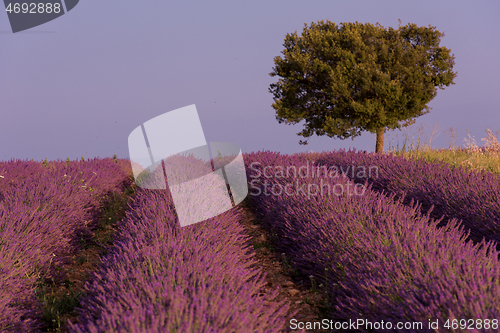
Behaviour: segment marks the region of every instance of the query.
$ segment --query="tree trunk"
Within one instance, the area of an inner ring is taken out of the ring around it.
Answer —
[[[376,148],[375,152],[378,153],[383,153],[384,149],[384,137],[385,129],[383,128],[378,128],[376,134]]]

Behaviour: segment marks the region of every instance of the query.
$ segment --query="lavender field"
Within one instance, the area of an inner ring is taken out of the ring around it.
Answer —
[[[250,168],[248,176],[253,188],[260,192],[266,186],[270,193],[251,197],[256,211],[263,221],[277,236],[279,249],[292,258],[293,265],[305,274],[313,276],[325,286],[329,302],[329,317],[345,321],[356,318],[364,318],[372,322],[423,322],[423,329],[407,328],[400,331],[434,331],[424,325],[439,318],[441,325],[439,331],[450,331],[443,325],[449,320],[457,319],[459,324],[455,331],[467,331],[469,321],[460,323],[460,319],[488,319],[489,324],[496,323],[500,313],[499,264],[495,229],[500,221],[500,178],[487,174],[467,174],[460,170],[451,171],[442,165],[412,164],[402,158],[351,152],[342,152],[288,156],[270,152],[250,154],[245,161]],[[295,175],[282,170],[298,170],[309,163],[315,165],[319,171],[328,169],[330,177],[317,177],[310,171]],[[346,186],[351,182],[365,180],[365,192],[348,191],[334,193],[334,187],[352,190],[355,186]],[[478,331],[497,331],[497,324],[472,328]],[[372,166],[378,166],[378,172],[368,177],[363,173]],[[437,205],[436,219],[423,207]],[[294,195],[298,187],[309,188],[306,195]],[[472,233],[475,240],[482,236],[481,242],[466,241]],[[366,331],[362,326],[354,331]],[[329,184],[332,194],[327,193]],[[319,190],[323,185],[324,193]]]
[[[497,332],[500,316],[500,267],[498,247],[500,222],[500,178],[492,173],[452,169],[443,163],[412,161],[397,156],[350,151],[341,151],[288,155],[268,151],[243,154],[250,193],[243,204],[203,222],[180,227],[170,191],[135,188],[129,161],[114,158],[74,161],[41,162],[17,161],[0,162],[0,309],[0,332],[276,332],[305,331],[390,332]],[[111,197],[127,193],[132,193],[123,206],[124,215],[116,218],[116,226],[108,228],[108,241],[100,247],[95,265],[87,269],[73,305],[59,325],[51,324],[46,315],[47,299],[41,296],[40,286],[67,280],[73,257],[85,252],[100,232],[99,225],[110,211]],[[266,231],[268,248],[281,262],[283,278],[293,281],[299,297],[307,288],[322,298],[321,303],[309,303],[307,299],[291,302],[290,288],[269,288],[270,268],[259,260],[259,248],[244,226],[249,212],[255,215],[257,225]],[[301,318],[300,312],[311,304],[317,320]],[[347,324],[353,321],[365,322],[355,327]]]
[[[130,179],[126,164],[122,161],[110,159],[96,159],[83,162],[70,161],[66,162],[46,162],[12,161],[0,163],[0,306],[0,329],[4,331],[23,332],[37,331],[44,326],[40,319],[42,315],[42,305],[35,295],[36,285],[47,279],[65,278],[57,275],[71,256],[81,248],[81,242],[91,227],[105,201],[105,195],[111,192],[121,191]]]

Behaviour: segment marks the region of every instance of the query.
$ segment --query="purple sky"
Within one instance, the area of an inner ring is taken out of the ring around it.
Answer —
[[[18,159],[69,159],[113,156],[128,158],[127,140],[131,131],[145,121],[169,111],[192,104],[196,104],[207,141],[221,141],[237,143],[245,153],[262,149],[291,153],[310,150],[317,151],[354,147],[359,150],[374,151],[375,135],[367,132],[354,140],[344,140],[313,136],[306,147],[298,144],[303,124],[291,125],[279,124],[275,117],[269,85],[279,79],[268,76],[272,70],[274,57],[281,55],[285,34],[297,31],[301,33],[304,24],[319,21],[376,23],[397,28],[399,19],[405,24],[432,25],[445,34],[440,44],[449,47],[456,57],[454,70],[458,72],[455,84],[439,91],[437,97],[429,104],[434,110],[419,118],[415,127],[423,123],[430,132],[436,124],[443,132],[432,143],[433,147],[448,147],[449,141],[443,131],[449,126],[461,131],[457,144],[462,145],[467,129],[481,142],[485,129],[500,130],[500,37],[500,1],[317,1],[313,0],[233,1],[106,1],[86,0],[80,2],[72,11],[53,21],[26,31],[12,34],[5,11],[0,14],[0,160]]]

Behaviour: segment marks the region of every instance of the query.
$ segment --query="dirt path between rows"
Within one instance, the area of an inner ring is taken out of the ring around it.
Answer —
[[[268,231],[262,227],[252,211],[251,205],[247,199],[240,204],[243,210],[243,219],[242,223],[246,232],[251,238],[248,244],[255,248],[256,258],[261,268],[266,274],[266,278],[267,282],[266,291],[279,290],[278,301],[285,300],[289,303],[290,310],[283,319],[286,323],[287,329],[282,332],[300,332],[300,330],[290,328],[290,320],[295,319],[299,322],[306,322],[321,321],[320,315],[318,309],[324,302],[324,296],[321,290],[312,291],[310,282],[295,272],[292,267],[288,264],[284,255],[276,252],[270,239]],[[324,330],[319,330],[309,331],[305,330],[302,332],[324,332]],[[290,314],[297,310],[297,314],[292,317]]]

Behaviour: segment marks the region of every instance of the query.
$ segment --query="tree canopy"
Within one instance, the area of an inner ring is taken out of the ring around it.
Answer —
[[[308,138],[313,135],[335,137],[342,139],[358,137],[363,130],[377,134],[376,152],[383,151],[383,137],[386,129],[397,129],[415,122],[415,118],[431,111],[427,104],[437,95],[437,88],[443,89],[452,83],[457,74],[453,71],[454,57],[447,48],[439,45],[443,34],[434,27],[419,27],[413,23],[404,26],[384,28],[380,24],[344,23],[338,25],[327,20],[313,23],[309,27],[305,23],[301,37],[294,33],[286,35],[281,56],[275,57],[272,77],[279,76],[278,82],[270,85],[269,91],[273,94],[274,102],[272,106],[276,111],[276,118],[280,123],[295,124],[305,119],[304,131],[296,134]],[[300,140],[299,144],[307,144],[307,140]]]

